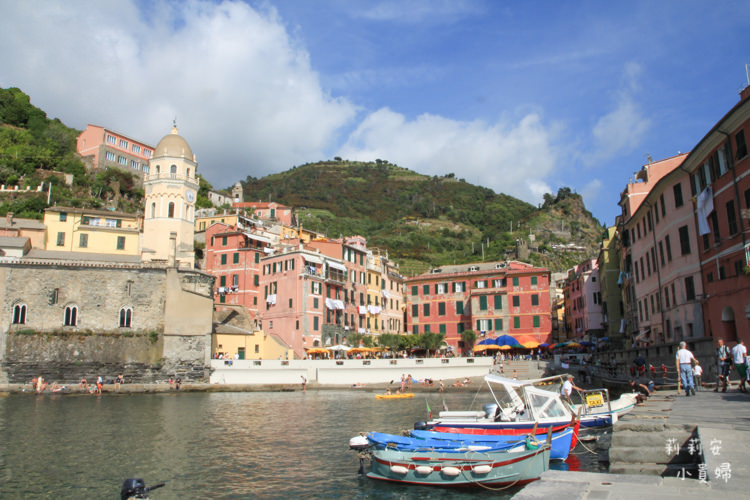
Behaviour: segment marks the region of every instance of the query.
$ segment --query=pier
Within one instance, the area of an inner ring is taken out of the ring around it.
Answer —
[[[551,470],[544,473],[539,481],[530,484],[512,498],[519,500],[532,500],[552,497],[587,500],[608,500],[642,498],[702,499],[712,495],[744,497],[750,488],[750,465],[747,459],[747,452],[750,448],[750,394],[731,389],[726,393],[703,389],[690,398],[672,391],[658,391],[644,403],[622,418],[613,428],[609,473],[572,472]]]

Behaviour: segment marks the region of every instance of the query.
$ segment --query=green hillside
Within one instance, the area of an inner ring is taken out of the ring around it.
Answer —
[[[59,119],[49,119],[45,112],[31,104],[29,96],[16,88],[0,89],[0,183],[9,186],[18,186],[23,191],[28,186],[34,189],[44,181],[46,186],[51,184],[50,202],[75,207],[108,208],[131,212],[141,210],[143,192],[133,175],[123,170],[113,169],[93,175],[87,173],[86,168],[76,154],[76,139],[81,131],[65,126]],[[4,193],[0,195],[0,216],[11,212],[20,217],[41,219],[47,203],[47,187],[43,193]],[[72,182],[69,186],[65,181],[65,174],[72,174]]]
[[[406,276],[423,272],[431,266],[515,258],[516,239],[527,239],[530,229],[537,239],[529,246],[534,249],[526,260],[561,271],[595,252],[603,229],[584,207],[580,196],[563,189],[540,209],[518,199],[470,184],[450,173],[440,177],[423,175],[382,160],[374,162],[357,162],[337,160],[304,165],[258,179],[249,176],[243,183],[247,201],[275,201],[297,208],[299,222],[305,227],[335,237],[342,235],[360,234],[367,237],[369,246],[387,250]],[[588,250],[561,253],[553,252],[551,245],[572,242]],[[568,230],[555,231],[558,225]]]

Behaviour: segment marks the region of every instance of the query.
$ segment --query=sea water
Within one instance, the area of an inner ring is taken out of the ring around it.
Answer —
[[[509,498],[518,488],[501,492],[485,490],[469,491],[402,485],[370,480],[358,474],[359,462],[357,454],[347,448],[349,439],[359,433],[376,430],[395,434],[413,427],[414,421],[427,419],[429,409],[436,413],[444,406],[454,409],[481,409],[487,395],[478,396],[471,388],[462,393],[417,393],[414,399],[378,400],[367,388],[301,392],[132,394],[92,396],[76,395],[13,395],[0,398],[0,499],[92,499],[119,498],[120,487],[126,478],[143,478],[147,485],[165,482],[165,486],[151,493],[152,500],[203,498],[232,499],[263,498],[363,498],[386,499],[437,498]],[[579,445],[573,458],[556,468],[600,471],[606,467]]]

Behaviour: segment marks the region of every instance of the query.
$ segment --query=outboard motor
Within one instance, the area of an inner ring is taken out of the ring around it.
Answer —
[[[147,499],[149,491],[162,487],[166,483],[160,483],[153,486],[147,487],[143,479],[137,478],[129,478],[124,481],[121,490],[121,500],[140,499]]]
[[[488,403],[484,405],[483,406],[483,410],[485,413],[486,417],[490,419],[494,419],[496,416],[498,412],[499,407],[498,404],[494,403]]]
[[[427,422],[423,421],[416,421],[414,425],[414,430],[429,430],[430,428]]]

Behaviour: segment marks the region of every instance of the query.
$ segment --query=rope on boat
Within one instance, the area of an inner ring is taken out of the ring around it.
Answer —
[[[463,468],[461,470],[462,475],[471,482],[487,490],[492,491],[502,491],[514,487],[528,471],[528,470],[532,463],[532,459],[529,459],[524,470],[519,474],[517,479],[511,483],[505,486],[495,488],[484,484],[467,475]],[[492,460],[490,456],[481,452],[473,452],[486,455],[488,460]]]

